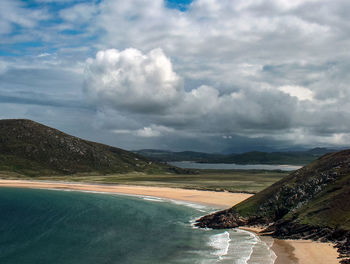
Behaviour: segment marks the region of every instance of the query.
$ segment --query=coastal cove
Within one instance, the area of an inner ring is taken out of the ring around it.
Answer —
[[[49,182],[9,180],[0,180],[0,187],[13,187],[4,189],[3,190],[15,188],[44,189],[67,190],[73,190],[87,192],[97,192],[97,194],[88,194],[91,195],[103,195],[107,196],[111,194],[127,194],[125,197],[136,196],[132,199],[138,199],[139,202],[146,202],[157,205],[171,202],[176,205],[182,207],[184,206],[197,211],[187,222],[211,211],[229,207],[249,197],[249,194],[187,190],[172,188],[134,186],[108,185],[56,182]],[[256,241],[263,241],[262,245],[271,245],[277,255],[276,264],[287,264],[287,262],[280,262],[280,259],[288,259],[289,263],[296,263],[305,264],[312,263],[329,264],[338,263],[336,250],[330,244],[326,244],[313,242],[308,242],[307,247],[310,250],[303,250],[305,243],[298,243],[301,241],[275,241],[274,244],[272,239],[264,237],[260,239],[249,233],[238,231],[239,235],[252,243],[260,244]],[[217,230],[215,236],[208,240],[206,245],[212,244],[210,253],[206,253],[213,257],[221,257],[223,262],[218,263],[226,263],[224,253],[228,251],[222,247],[214,249],[216,244],[226,239],[226,242],[235,238],[236,233]],[[256,262],[260,255],[256,253],[251,256],[251,260],[245,263],[264,263],[262,262]],[[263,246],[260,250],[266,250]],[[178,263],[187,263],[185,262],[175,262]],[[179,201],[177,205],[175,201]]]
[[[349,23],[350,1],[290,0],[152,0],[0,0],[0,106],[0,264],[350,264],[350,80]]]

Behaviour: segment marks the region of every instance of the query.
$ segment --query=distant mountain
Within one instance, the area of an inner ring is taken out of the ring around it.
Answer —
[[[199,152],[189,151],[175,152],[162,150],[146,149],[142,149],[144,150],[133,151],[136,153],[143,156],[150,158],[154,160],[165,162],[174,161],[192,161],[196,162],[209,163],[212,161],[217,161],[224,158],[226,156],[222,154],[215,154]]]
[[[106,145],[84,140],[64,133],[57,130],[29,120],[18,119],[16,120],[0,120],[0,171],[9,171],[32,176],[39,175],[68,174],[83,172],[94,172],[104,174],[133,172],[133,171],[149,173],[163,172],[175,172],[183,170],[163,164],[152,161],[142,156],[117,148]]]
[[[319,157],[327,153],[334,152],[335,150],[324,148],[317,148],[305,151],[283,152],[262,152],[256,151],[239,154],[220,154],[197,152],[188,151],[178,152],[148,149],[136,151],[134,152],[136,153],[155,160],[164,162],[179,161],[190,161],[202,163],[225,163],[248,164],[281,164],[300,165],[304,165],[313,161]]]
[[[350,257],[350,149],[340,152],[328,154],[308,165],[292,173],[273,185],[235,206],[229,209],[203,217],[196,224],[201,227],[222,228],[230,228],[245,225],[254,225],[258,224],[271,225],[265,232],[271,232],[276,237],[297,239],[301,238],[336,242],[340,253],[342,257]],[[348,259],[342,263],[350,263]]]

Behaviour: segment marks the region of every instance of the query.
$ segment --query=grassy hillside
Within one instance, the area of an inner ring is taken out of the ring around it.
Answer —
[[[298,238],[319,239],[325,241],[333,241],[338,243],[338,247],[342,255],[348,257],[350,252],[350,150],[345,150],[340,152],[328,154],[301,169],[294,172],[262,191],[243,202],[229,209],[204,217],[199,220],[198,225],[202,227],[223,228],[235,227],[243,225],[253,225],[258,224],[271,225],[267,230],[272,232],[275,236],[283,238]]]
[[[258,194],[250,199],[232,208],[243,216],[251,216],[260,217],[269,222],[284,219],[292,219],[296,222],[313,225],[321,226],[325,226],[350,230],[350,211],[350,171],[350,150],[329,154],[293,173]]]
[[[167,173],[180,171],[184,174],[184,170],[158,163],[136,154],[117,148],[97,143],[84,140],[68,135],[57,130],[29,120],[18,119],[20,120],[0,120],[0,171],[8,171],[31,176],[42,175],[70,174],[82,172],[95,172],[103,174],[135,172],[156,173]]]

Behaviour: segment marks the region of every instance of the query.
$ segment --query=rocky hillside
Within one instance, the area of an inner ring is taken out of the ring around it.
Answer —
[[[266,232],[271,232],[275,237],[284,238],[302,238],[336,242],[340,255],[344,258],[342,263],[350,263],[346,258],[350,256],[350,150],[325,155],[314,162],[293,173],[259,193],[231,208],[199,219],[197,225],[201,227],[220,228],[230,228],[245,225],[254,225],[258,224],[269,225]]]
[[[84,140],[68,135],[57,130],[29,120],[18,119],[20,120],[0,120],[0,171],[8,171],[31,176],[40,175],[69,174],[84,172],[95,172],[103,174],[116,173],[123,173],[135,171],[148,173],[169,172],[173,172],[182,171],[180,169],[163,164],[151,161],[144,157],[121,149],[101,144]]]

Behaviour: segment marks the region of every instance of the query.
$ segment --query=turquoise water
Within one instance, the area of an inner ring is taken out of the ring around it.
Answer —
[[[0,264],[39,264],[43,263],[68,264],[110,263],[121,264],[148,263],[146,264],[167,263],[273,263],[273,256],[267,245],[254,235],[245,231],[225,230],[214,231],[193,228],[191,221],[214,209],[197,205],[147,197],[133,197],[108,194],[87,193],[68,191],[23,189],[15,188],[0,188]]]

